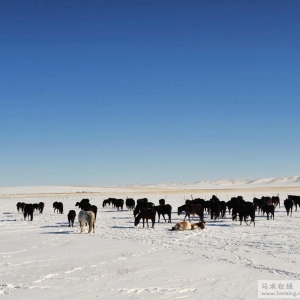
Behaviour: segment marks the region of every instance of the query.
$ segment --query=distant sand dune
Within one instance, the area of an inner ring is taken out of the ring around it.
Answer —
[[[208,180],[192,183],[167,183],[157,184],[135,185],[108,187],[80,186],[36,186],[14,187],[0,187],[0,198],[16,197],[18,198],[31,197],[69,196],[80,197],[84,197],[90,195],[100,196],[119,195],[150,195],[163,194],[167,195],[182,194],[182,195],[189,194],[216,194],[251,193],[269,193],[273,194],[282,193],[300,193],[300,176],[295,176],[291,177],[272,178],[250,179],[252,180],[244,179],[222,180],[208,181]]]

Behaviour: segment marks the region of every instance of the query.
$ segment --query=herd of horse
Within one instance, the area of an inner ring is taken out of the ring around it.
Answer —
[[[171,230],[183,230],[201,228],[205,228],[204,213],[208,214],[211,220],[221,219],[226,217],[226,211],[230,214],[233,221],[239,220],[241,226],[243,221],[248,225],[255,224],[255,218],[256,214],[266,214],[268,220],[274,218],[275,208],[280,205],[280,198],[277,196],[270,197],[264,196],[259,199],[255,197],[252,202],[243,200],[243,196],[233,197],[228,201],[222,201],[214,194],[210,200],[206,200],[199,198],[189,200],[185,200],[185,203],[177,208],[177,214],[180,215],[184,212],[185,216],[183,221],[176,224]],[[159,224],[161,215],[163,216],[165,222],[171,223],[172,207],[170,204],[166,204],[164,199],[159,199],[159,205],[149,202],[147,198],[141,198],[136,201],[130,197],[125,200],[113,198],[104,199],[101,207],[106,208],[107,206],[115,208],[119,211],[123,211],[124,203],[129,211],[133,211],[134,225],[136,226],[143,220],[143,228],[146,223],[149,228],[148,220],[152,221],[152,228],[154,228],[157,214]],[[97,206],[90,204],[90,199],[83,199],[74,205],[82,210],[78,213],[78,220],[82,233],[84,230],[84,226],[89,225],[88,233],[95,232],[94,227],[98,210]],[[34,211],[38,211],[43,214],[45,204],[43,202],[32,204],[27,204],[23,202],[17,202],[17,210],[22,212],[24,216],[24,220],[28,219],[33,220],[33,215]],[[300,196],[292,195],[288,195],[287,199],[283,201],[288,216],[292,216],[293,209],[297,210],[297,206],[300,206]],[[76,215],[76,210],[70,210],[67,215],[70,228],[74,226]],[[54,213],[63,214],[63,202],[53,202]],[[193,219],[197,215],[200,222],[191,224],[191,215]],[[189,222],[185,221],[187,217]]]

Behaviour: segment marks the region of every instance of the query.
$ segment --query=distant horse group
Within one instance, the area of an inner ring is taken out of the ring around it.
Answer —
[[[21,210],[23,214],[24,218],[24,220],[28,220],[33,221],[34,210],[39,211],[40,214],[42,214],[45,206],[43,202],[32,204],[31,203],[29,204],[22,202],[18,202],[16,206],[17,206],[18,213]]]

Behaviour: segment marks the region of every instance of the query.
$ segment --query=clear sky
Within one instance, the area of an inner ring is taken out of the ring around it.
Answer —
[[[274,177],[300,175],[300,1],[253,0],[193,1],[142,1],[120,1],[2,0],[0,4],[0,156],[0,186],[37,185],[115,185],[141,183],[190,182],[205,179]]]

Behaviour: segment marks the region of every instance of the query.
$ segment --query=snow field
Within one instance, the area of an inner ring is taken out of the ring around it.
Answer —
[[[83,196],[91,199],[91,203],[98,206],[95,234],[81,234],[77,219],[79,210],[74,204],[83,197],[16,198],[0,199],[0,210],[1,214],[0,227],[1,242],[0,251],[1,261],[0,266],[0,296],[9,299],[81,299],[85,297],[89,299],[186,299],[192,297],[196,299],[257,299],[257,280],[284,279],[299,280],[299,225],[300,211],[294,212],[292,217],[287,217],[283,205],[286,194],[280,194],[281,208],[276,209],[274,222],[258,214],[255,227],[232,222],[227,212],[226,219],[211,221],[206,214],[207,228],[202,230],[178,232],[170,230],[174,223],[183,220],[184,214],[177,216],[177,207],[183,204],[185,199],[190,199],[190,196],[178,195],[167,196],[166,203],[173,205],[172,223],[156,223],[155,228],[143,228],[141,223],[135,228],[133,214],[125,208],[122,213],[113,208],[102,208],[102,202],[107,196]],[[35,213],[33,221],[24,221],[21,212],[17,212],[16,205],[20,200],[29,203],[45,202],[44,214]],[[254,193],[243,193],[243,190],[235,190],[230,193],[218,194],[219,199],[227,201],[227,197],[242,195],[246,200],[251,201]],[[74,228],[68,228],[67,214],[70,209],[76,210],[77,214]],[[64,202],[64,215],[54,214],[52,207],[54,201]],[[157,205],[160,198],[166,198],[165,194],[154,193],[142,195]],[[195,194],[193,198],[205,196]],[[256,198],[263,195],[256,192]],[[213,194],[206,194],[208,200]],[[275,190],[269,196],[277,194]]]

